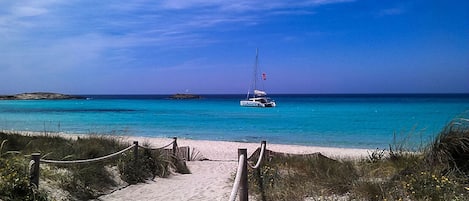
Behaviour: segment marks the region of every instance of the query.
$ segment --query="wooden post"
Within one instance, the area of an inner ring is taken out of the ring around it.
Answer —
[[[41,155],[40,153],[34,153],[30,156],[32,157],[32,161],[34,161],[34,165],[33,163],[32,166],[30,170],[30,184],[37,187],[38,189],[39,185],[39,177],[40,171],[39,173],[40,168],[39,168],[40,163],[40,159]]]
[[[266,141],[264,140],[262,141],[261,142],[261,146],[264,145],[266,149]]]
[[[135,145],[134,148],[134,163],[135,167],[138,167],[138,148],[139,144],[138,146],[138,141],[134,141],[133,144]]]
[[[264,146],[265,148],[264,154],[263,152],[262,155],[263,160],[260,163],[259,167],[256,169],[256,173],[258,178],[258,182],[259,188],[261,195],[261,201],[266,201],[265,191],[264,187],[263,183],[264,184],[262,173],[262,171],[263,161],[265,161],[266,160],[266,156],[265,152],[267,149],[266,145],[266,141],[261,141],[261,147]],[[261,155],[259,156],[260,158],[261,156]]]
[[[176,157],[177,151],[177,145],[178,147],[177,142],[177,137],[173,137],[174,141],[173,144],[173,151],[172,149],[174,157]]]
[[[239,201],[248,201],[248,181],[247,162],[247,149],[238,149],[238,157],[241,157],[239,156],[244,155],[244,159],[242,168],[242,172],[240,181],[239,194]]]

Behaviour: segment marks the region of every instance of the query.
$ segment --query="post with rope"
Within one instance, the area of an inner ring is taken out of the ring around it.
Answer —
[[[176,157],[177,151],[177,137],[173,137],[174,141],[173,142],[173,146],[172,150],[174,157]]]
[[[31,162],[32,168],[30,165],[30,184],[32,184],[34,186],[39,187],[39,182],[40,160],[41,154],[39,153],[33,153],[31,156],[32,161]]]
[[[135,141],[133,142],[134,146],[134,163],[135,167],[138,167],[138,141]]]
[[[242,174],[241,174],[239,190],[239,201],[248,201],[248,181],[247,156],[247,149],[238,149],[238,157],[242,155],[244,155],[243,160]]]
[[[187,147],[187,152],[186,159],[187,161],[191,161],[190,148],[191,147]]]
[[[259,191],[260,189],[261,197],[261,201],[266,201],[266,199],[264,187],[264,183],[262,173],[262,161],[261,161],[258,168],[255,171],[257,175],[258,179]],[[261,152],[259,157],[263,159],[265,159],[265,150],[267,149],[266,146],[266,141],[261,141]],[[264,147],[264,152],[262,152],[262,147]]]

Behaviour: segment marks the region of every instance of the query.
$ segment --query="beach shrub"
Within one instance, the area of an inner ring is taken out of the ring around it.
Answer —
[[[48,154],[48,156],[52,158],[56,158],[66,156],[72,154],[73,150],[69,140],[63,138],[56,135],[47,135],[49,134],[42,135],[38,135],[28,136],[12,133],[4,133],[0,132],[0,138],[8,140],[8,142],[4,148],[5,150],[14,151],[20,151],[24,154],[37,153]]]
[[[47,200],[47,196],[44,192],[39,190],[34,186],[30,185],[29,178],[29,168],[27,164],[29,164],[28,160],[22,156],[17,155],[3,152],[3,146],[1,146],[0,149],[0,200],[40,200]],[[2,145],[6,145],[5,144],[6,140],[2,140]]]
[[[387,150],[381,149],[377,149],[368,154],[368,159],[370,163],[375,163],[381,161],[384,157],[385,159],[386,151]]]
[[[423,171],[419,172],[415,172],[409,173],[405,175],[401,175],[389,183],[390,187],[394,186],[398,187],[391,191],[388,197],[403,198],[410,198],[414,200],[466,200],[462,198],[468,195],[464,191],[464,187],[456,177],[450,176],[441,175],[441,172],[437,171],[429,172],[431,171]]]
[[[140,148],[139,151],[139,156],[137,161],[134,160],[134,154],[132,150],[132,152],[124,153],[119,162],[118,168],[121,174],[122,179],[130,184],[133,184],[157,177],[161,177],[164,178],[169,176],[172,171],[183,174],[191,174],[187,166],[184,161],[180,158],[172,155],[171,150],[158,149],[154,150],[150,149]],[[148,147],[148,145],[144,145],[144,147]]]
[[[32,153],[42,153],[42,158],[46,158],[52,160],[71,160],[95,158],[116,152],[128,146],[119,140],[102,136],[92,136],[75,140],[66,139],[55,135],[42,135],[28,136],[16,134],[12,134],[0,133],[0,137],[7,139],[8,143],[2,148],[10,150],[15,150],[24,155]],[[93,198],[101,195],[104,191],[109,189],[116,185],[110,177],[109,173],[105,169],[106,164],[116,164],[116,158],[102,162],[82,164],[70,164],[66,165],[48,164],[48,171],[44,171],[44,165],[40,166],[42,172],[47,174],[41,174],[41,180],[45,180],[52,179],[57,180],[55,172],[65,170],[70,173],[65,177],[59,178],[60,187],[68,191],[75,199],[80,200]],[[29,165],[29,159],[25,162]],[[29,176],[27,180],[29,184]]]
[[[432,144],[430,144],[426,157],[428,163],[434,166],[438,166],[442,167],[446,171],[456,171],[464,174],[469,176],[469,119],[459,118],[452,121],[436,138]]]
[[[67,199],[80,200],[86,200],[95,198],[112,189],[117,187],[116,178],[110,173],[109,167],[116,166],[123,180],[132,184],[156,177],[154,176],[167,177],[170,173],[172,169],[181,173],[189,171],[183,162],[175,166],[174,161],[182,161],[178,158],[172,158],[162,150],[158,151],[153,151],[139,148],[139,157],[137,162],[134,158],[133,150],[128,151],[117,157],[98,162],[94,162],[83,164],[68,164],[64,165],[56,164],[45,164],[41,165],[41,180],[44,181],[48,180],[57,181],[58,187],[67,190],[71,196]],[[18,200],[28,200],[27,196],[33,195],[37,198],[39,191],[30,191],[35,194],[27,194],[25,189],[29,189],[29,176],[27,164],[29,164],[29,158],[24,158],[24,164],[4,159],[6,150],[14,150],[22,155],[34,153],[42,153],[42,158],[53,160],[72,160],[96,158],[120,151],[130,145],[117,138],[94,135],[72,139],[67,139],[54,135],[42,135],[28,136],[16,134],[12,134],[0,132],[0,140],[4,141],[9,143],[2,143],[0,150],[0,155],[1,159],[0,168],[8,167],[12,168],[15,172],[10,172],[0,169],[2,177],[0,185],[0,200],[10,200],[7,196],[19,194],[25,196]],[[9,179],[14,179],[15,182],[9,182]],[[24,177],[17,178],[18,175],[23,175]]]
[[[322,195],[329,195],[336,194],[341,195],[346,193],[352,188],[353,184],[357,179],[358,175],[356,170],[351,162],[334,160],[326,157],[318,153],[307,155],[301,155],[283,154],[266,150],[266,159],[259,172],[250,171],[249,176],[250,189],[256,193],[259,198],[263,196],[268,200],[302,200],[306,197],[312,197]],[[257,162],[257,157],[251,157],[250,162]],[[257,150],[252,156],[256,156]]]
[[[170,161],[164,159],[159,152],[148,149],[139,149],[139,156],[137,161],[135,161],[133,150],[132,152],[124,153],[119,162],[118,167],[121,174],[122,179],[128,183],[131,184],[142,182],[148,179],[156,177],[156,176],[165,177],[170,173],[169,169]]]
[[[75,199],[82,200],[86,200],[94,198],[99,196],[103,194],[108,190],[117,185],[116,183],[112,178],[110,174],[106,169],[103,163],[98,162],[96,163],[82,164],[70,165],[67,169],[70,173],[67,178],[62,178],[61,182],[61,186],[71,194]]]
[[[369,153],[368,157],[356,160],[348,159],[335,160],[327,158],[319,154],[313,155],[297,155],[272,152],[268,151],[263,165],[260,171],[249,171],[249,182],[250,192],[260,200],[321,200],[438,200],[469,200],[469,120],[464,117],[451,122],[428,146],[421,146],[417,149],[405,140],[396,140],[389,146],[389,150],[377,149]],[[257,150],[249,160],[255,163],[260,150]]]

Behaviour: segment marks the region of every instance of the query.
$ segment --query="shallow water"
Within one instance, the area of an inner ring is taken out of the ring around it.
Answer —
[[[92,95],[90,100],[39,100],[17,101],[0,101],[0,129],[10,130],[47,131],[74,133],[101,133],[121,135],[168,137],[176,136],[193,139],[239,141],[257,142],[263,140],[274,143],[312,145],[339,147],[374,148],[387,148],[396,134],[399,140],[410,135],[410,142],[416,146],[423,141],[427,141],[443,129],[448,122],[469,110],[469,95],[271,95],[277,102],[276,108],[248,108],[239,106],[239,100],[244,98],[244,95],[205,95],[203,99],[193,100],[170,100],[163,96],[148,95],[132,96],[102,96]]]

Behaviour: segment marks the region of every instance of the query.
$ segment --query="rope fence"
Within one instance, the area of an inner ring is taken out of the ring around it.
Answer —
[[[40,163],[60,164],[72,164],[83,163],[87,163],[96,162],[108,159],[116,156],[122,154],[122,153],[131,149],[135,147],[135,145],[132,145],[120,151],[109,155],[91,159],[78,160],[68,161],[49,160],[45,159],[40,159]]]
[[[191,156],[190,149],[188,146],[180,147],[177,144],[177,138],[175,137],[174,136],[174,140],[168,144],[164,146],[156,148],[148,147],[139,145],[139,147],[147,150],[158,151],[162,151],[167,155],[171,155],[176,156],[183,159],[187,161],[191,161]],[[171,149],[167,149],[171,146],[172,144],[172,148]]]
[[[248,165],[253,169],[258,169],[260,167],[261,161],[262,161],[265,154],[266,143],[264,140],[261,144],[261,150],[258,161],[257,161],[256,165],[252,166],[249,162]]]
[[[75,160],[55,160],[41,159],[41,153],[35,153],[31,154],[31,160],[29,164],[30,178],[30,183],[37,187],[39,186],[40,166],[41,163],[50,164],[58,164],[65,165],[72,164],[91,163],[106,160],[117,156],[122,154],[127,151],[134,149],[134,157],[135,165],[137,165],[138,157],[138,147],[151,150],[163,150],[172,145],[173,145],[172,149],[172,153],[173,153],[175,157],[178,152],[177,142],[177,138],[174,137],[172,142],[162,147],[158,148],[151,148],[138,145],[138,141],[134,141],[132,145],[124,149],[114,153],[104,156],[96,158],[89,159]]]
[[[141,148],[151,150],[162,150],[167,148],[172,145],[174,145],[172,144],[176,141],[172,141],[172,142],[164,146],[157,148],[153,148],[140,145],[138,146]]]
[[[117,156],[132,149],[134,150],[134,157],[135,165],[137,165],[138,153],[138,147],[150,150],[166,150],[170,151],[169,147],[172,145],[172,154],[177,157],[179,150],[176,136],[172,142],[164,146],[157,148],[146,147],[138,144],[138,141],[134,141],[132,145],[115,153],[96,158],[88,159],[65,161],[67,160],[55,160],[41,159],[41,153],[34,153],[31,155],[30,168],[30,183],[38,188],[39,185],[40,165],[41,163],[50,164],[68,164],[91,163],[106,160]],[[259,157],[255,165],[248,163],[247,149],[238,149],[238,165],[233,186],[229,199],[229,201],[235,201],[238,194],[239,196],[239,201],[248,201],[248,167],[256,171],[259,177],[261,173],[260,168],[265,157],[266,147],[266,141],[262,141],[259,154]],[[186,159],[190,161],[189,148],[187,147],[187,157]],[[261,200],[265,200],[263,194]],[[263,184],[261,180],[259,185]],[[260,186],[262,191],[263,193],[262,186]]]
[[[253,166],[247,162],[247,149],[238,149],[238,165],[236,175],[231,193],[228,201],[235,201],[238,193],[239,193],[239,201],[248,201],[248,171],[247,167],[249,166],[251,169],[255,170],[257,174],[261,174],[260,168],[265,155],[266,145],[266,141],[261,141],[261,150],[259,153],[259,157],[257,163]],[[262,181],[260,181],[261,192],[263,192],[262,188]],[[262,194],[262,200],[265,200]]]

